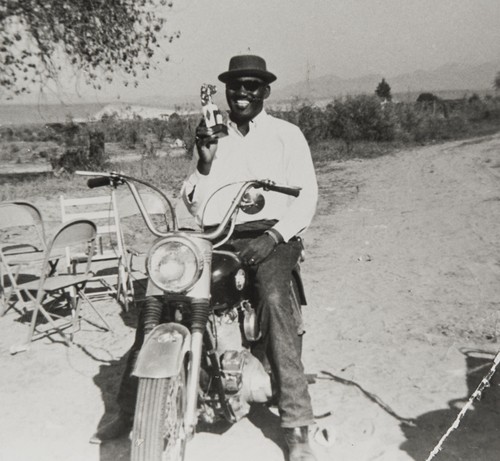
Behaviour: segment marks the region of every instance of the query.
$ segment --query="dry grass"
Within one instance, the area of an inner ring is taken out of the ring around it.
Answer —
[[[52,172],[33,174],[0,174],[0,200],[26,199],[43,197],[49,199],[60,194],[76,196],[84,196],[88,191],[85,178],[64,173],[59,177],[55,177]],[[104,171],[117,171],[149,181],[172,196],[176,195],[184,179],[188,173],[190,165],[190,160],[184,156],[182,157],[144,158],[133,161],[114,161],[109,163]],[[26,153],[20,161],[24,163],[28,161]]]
[[[0,143],[0,162],[13,162],[24,163],[30,161],[37,161],[57,152],[61,150],[57,143],[50,141],[46,142],[34,141],[11,141]]]

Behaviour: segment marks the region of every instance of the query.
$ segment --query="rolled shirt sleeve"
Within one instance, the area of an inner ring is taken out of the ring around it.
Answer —
[[[304,136],[298,127],[293,126],[290,130],[290,135],[284,138],[285,145],[284,148],[288,162],[286,166],[286,179],[287,185],[294,186],[298,186],[302,188],[298,197],[290,199],[289,204],[278,222],[274,227],[282,236],[284,241],[288,241],[295,236],[301,234],[310,224],[315,213],[318,196],[318,189],[315,171],[311,156],[310,149]]]
[[[181,191],[181,196],[186,206],[192,215],[195,216],[198,212],[201,202],[200,197],[203,198],[205,194],[204,193],[208,188],[210,183],[210,179],[208,175],[202,175],[196,168],[184,182]]]

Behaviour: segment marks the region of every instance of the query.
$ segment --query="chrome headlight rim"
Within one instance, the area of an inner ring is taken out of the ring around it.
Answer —
[[[148,253],[146,264],[146,270],[149,278],[156,287],[167,293],[184,293],[193,287],[200,279],[203,268],[203,255],[201,250],[192,240],[185,236],[170,236],[161,239],[153,244]],[[195,273],[189,282],[174,288],[172,287],[168,287],[157,280],[151,266],[154,255],[161,247],[173,243],[175,243],[183,245],[191,251],[195,259],[196,267]]]

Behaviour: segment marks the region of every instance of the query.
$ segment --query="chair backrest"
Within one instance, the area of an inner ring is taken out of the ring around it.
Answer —
[[[97,227],[93,221],[86,219],[78,219],[63,224],[58,228],[52,240],[48,243],[45,255],[44,266],[43,272],[45,275],[52,270],[49,262],[55,255],[60,256],[64,256],[62,250],[74,249],[76,247],[80,248],[87,257],[85,269],[85,275],[90,271],[91,262],[95,247],[95,241],[97,234]]]
[[[35,205],[29,202],[25,201],[14,201],[15,204],[23,208],[28,211],[31,215],[36,229],[39,235],[40,240],[43,244],[44,247],[46,247],[46,236],[44,220],[40,211]]]
[[[97,232],[97,227],[93,221],[85,219],[80,219],[65,223],[58,229],[51,242],[50,250],[64,248],[88,243],[90,241],[95,239]]]
[[[76,219],[87,219],[91,220],[96,224],[98,245],[97,250],[101,254],[107,249],[113,249],[119,257],[124,255],[123,238],[121,231],[119,216],[117,210],[116,197],[113,190],[110,195],[75,198],[71,198],[60,196],[61,216],[63,223]]]
[[[24,201],[9,201],[0,203],[0,231],[14,230],[18,237],[16,240],[22,241],[22,243],[30,243],[33,245],[40,245],[41,249],[46,249],[46,238],[44,222],[40,210],[32,203]],[[33,230],[36,235],[36,240],[33,240]]]

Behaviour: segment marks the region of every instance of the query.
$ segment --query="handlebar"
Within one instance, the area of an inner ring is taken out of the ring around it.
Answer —
[[[289,186],[283,185],[278,185],[271,181],[267,180],[261,180],[255,182],[259,184],[257,184],[253,187],[259,188],[258,187],[264,188],[262,189],[267,190],[273,191],[295,197],[299,197],[301,189],[300,187]]]
[[[151,219],[134,182],[142,184],[152,189],[161,195],[169,205],[172,216],[173,224],[173,231],[178,231],[178,225],[175,210],[167,196],[159,189],[143,180],[114,172],[108,173],[81,171],[75,171],[75,174],[83,176],[91,176],[92,178],[87,181],[89,188],[93,188],[105,186],[111,186],[115,188],[119,185],[126,184],[133,196],[148,228],[153,234],[159,237],[165,237],[170,233],[157,230]],[[227,211],[217,228],[211,232],[190,231],[189,233],[197,235],[202,238],[209,240],[217,240],[223,233],[229,223],[235,218],[244,195],[251,188],[261,188],[265,190],[269,190],[295,197],[299,196],[302,188],[285,185],[279,185],[269,180],[249,180],[243,182]]]
[[[135,182],[145,185],[159,194],[165,201],[168,205],[172,216],[173,228],[174,232],[178,230],[178,224],[175,210],[170,200],[160,189],[149,183],[140,179],[114,172],[107,173],[103,172],[95,172],[76,170],[75,174],[82,176],[89,176],[92,178],[87,181],[88,188],[93,188],[105,186],[110,186],[116,189],[119,185],[126,184],[135,200],[141,214],[149,230],[157,237],[164,237],[167,233],[157,230],[146,208],[138,190],[134,183]]]
[[[102,177],[97,177],[89,179],[87,182],[88,187],[91,188],[95,188],[105,186],[112,185],[112,179],[108,177],[104,177],[100,176]]]

